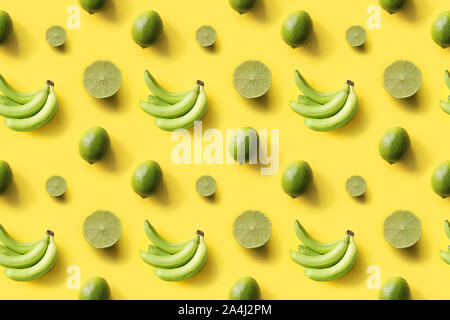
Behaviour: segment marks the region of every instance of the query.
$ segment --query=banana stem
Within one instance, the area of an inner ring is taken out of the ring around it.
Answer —
[[[350,80],[348,80],[345,82],[349,85],[354,86],[354,82]]]
[[[197,235],[204,236],[204,232],[200,230],[198,230],[196,231]]]
[[[54,86],[54,82],[50,80],[48,80],[46,81],[47,85],[49,85]]]
[[[354,232],[350,231],[352,230],[347,230],[346,233],[351,236],[354,236]]]
[[[197,79],[196,84],[200,85],[204,87],[204,82],[200,80],[198,80]]]
[[[47,230],[46,233],[47,234],[51,236],[54,236],[54,232],[50,230]]]

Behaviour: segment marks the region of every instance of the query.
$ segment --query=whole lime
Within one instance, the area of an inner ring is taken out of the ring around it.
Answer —
[[[84,9],[90,14],[92,14],[101,10],[104,6],[107,1],[108,0],[79,0],[80,6]]]
[[[444,198],[450,196],[450,161],[446,161],[439,164],[433,172],[431,179],[431,184],[434,191],[439,195]]]
[[[407,1],[408,0],[379,0],[380,6],[385,10],[391,14],[395,13],[401,10],[405,5]]]
[[[233,9],[237,11],[238,13],[242,14],[248,11],[252,8],[256,1],[257,0],[229,0],[229,3]]]
[[[81,288],[79,294],[79,300],[108,300],[110,297],[110,288],[107,282],[104,278],[100,277],[93,277],[86,281]]]
[[[228,149],[229,153],[233,158],[236,161],[241,164],[249,162],[252,163],[256,163],[258,156],[258,142],[259,140],[258,135],[255,129],[251,127],[245,127],[235,131],[231,138],[229,142]]]
[[[298,161],[295,161],[289,164],[283,172],[281,179],[281,185],[284,191],[293,198],[294,198],[304,193],[308,188],[310,186],[313,179],[313,174],[311,168],[307,162],[302,160]]]
[[[408,134],[406,130],[400,127],[394,127],[387,130],[382,137],[379,143],[379,152],[382,158],[391,164],[400,161],[404,156],[408,150],[410,145],[410,139]]]
[[[156,11],[150,10],[141,13],[137,16],[132,25],[131,32],[132,37],[135,42],[143,48],[153,45],[159,38],[163,30],[163,23],[161,17]]]
[[[295,48],[305,43],[311,34],[313,29],[313,25],[312,20],[308,13],[302,10],[298,10],[293,12],[288,15],[283,24],[281,30],[281,35],[283,39],[287,44],[293,48]]]
[[[434,21],[432,25],[431,32],[432,37],[435,42],[442,47],[445,48],[450,46],[450,9],[441,13]]]
[[[79,143],[79,153],[81,157],[89,163],[92,164],[101,160],[106,154],[110,147],[110,139],[108,134],[104,128],[98,127],[93,127],[84,133]]]
[[[9,165],[6,161],[0,160],[0,194],[3,194],[8,188],[11,184],[13,176],[12,175],[12,171]]]
[[[8,13],[2,10],[0,10],[0,44],[2,44],[6,42],[10,36],[12,32],[13,28],[13,26],[11,18]]]
[[[410,289],[408,284],[404,278],[398,277],[394,277],[387,280],[382,287],[379,293],[379,300],[410,300]]]
[[[161,168],[157,162],[151,160],[145,161],[138,165],[134,171],[131,178],[131,185],[134,191],[143,198],[147,197],[155,193],[161,183],[163,176]]]
[[[248,277],[244,277],[237,280],[232,287],[229,293],[229,300],[260,300],[260,288],[257,282],[254,278]]]

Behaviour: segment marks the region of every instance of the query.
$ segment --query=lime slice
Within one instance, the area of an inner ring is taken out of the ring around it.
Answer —
[[[420,239],[422,231],[422,227],[421,223],[419,219],[416,215],[411,212],[404,210],[398,210],[393,213],[386,218],[383,225],[383,233],[384,237],[389,244],[396,248],[407,248],[412,246]]]
[[[383,84],[385,89],[395,98],[400,98],[398,99],[407,98],[412,96],[420,89],[422,82],[422,75],[420,69],[413,63],[409,61],[403,60],[399,60],[394,62],[385,69],[383,76]]]
[[[83,74],[83,84],[85,88],[93,97],[98,98],[107,98],[112,96],[120,89],[122,81],[122,77],[121,72],[115,64],[109,61],[103,60],[97,60],[88,66],[85,70]]]
[[[271,222],[267,216],[261,212],[252,210],[248,210],[240,214],[235,220],[233,224],[233,235],[236,240],[239,244],[245,248],[257,248],[262,246],[270,239],[272,231],[272,226]]]
[[[270,88],[272,83],[272,77],[271,72],[265,64],[259,61],[253,60],[248,60],[239,65],[235,70],[233,76],[233,83],[234,87],[238,92],[242,96],[249,99],[256,98],[263,96]]]
[[[67,186],[64,177],[54,175],[47,179],[46,184],[46,190],[50,196],[55,197],[59,197],[63,195],[66,191]]]
[[[46,34],[46,40],[51,46],[56,47],[62,46],[66,41],[67,37],[67,36],[66,32],[64,28],[58,25],[54,25],[47,29]]]
[[[105,210],[98,210],[93,213],[86,218],[83,224],[83,233],[84,237],[89,244],[96,248],[107,248],[113,246],[120,238],[122,230],[121,220],[113,213]]]
[[[217,186],[216,181],[213,177],[209,176],[202,176],[196,180],[196,190],[200,196],[208,197],[212,195],[216,192]]]
[[[358,47],[363,45],[366,41],[367,39],[367,35],[366,31],[363,27],[356,25],[347,29],[345,37],[348,44],[354,47]]]
[[[211,46],[215,43],[217,39],[217,35],[216,30],[212,27],[208,25],[204,25],[199,28],[196,32],[196,39],[199,44],[203,47],[207,47]]]
[[[366,185],[366,181],[363,177],[354,175],[356,176],[352,176],[346,180],[346,182],[345,186],[348,193],[353,197],[359,197],[363,195],[366,191],[367,187]]]

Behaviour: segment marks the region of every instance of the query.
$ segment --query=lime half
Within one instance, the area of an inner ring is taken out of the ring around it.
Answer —
[[[62,46],[66,41],[67,37],[67,36],[66,32],[64,28],[58,25],[55,25],[46,30],[46,40],[51,46],[56,47]]]
[[[215,43],[217,39],[217,35],[216,30],[212,27],[208,25],[204,25],[199,28],[196,32],[196,39],[199,44],[203,47],[207,47],[211,46]]]
[[[96,248],[107,248],[113,246],[120,238],[122,230],[121,220],[113,213],[105,210],[98,210],[93,213],[86,218],[83,224],[83,233],[84,237],[89,244]]]
[[[366,181],[363,177],[359,176],[352,176],[346,180],[346,182],[345,186],[348,193],[353,197],[359,197],[363,195],[366,191],[367,188]]]
[[[347,29],[345,37],[348,44],[354,47],[358,47],[363,45],[366,42],[367,38],[367,33],[366,31],[363,27],[356,25]]]
[[[394,62],[385,69],[383,76],[383,84],[385,89],[395,98],[400,98],[398,99],[407,98],[412,96],[420,89],[422,82],[422,75],[420,69],[413,63],[409,61],[403,60],[399,60]]]
[[[263,96],[270,88],[272,83],[272,77],[271,72],[265,64],[259,61],[253,60],[248,60],[239,65],[235,70],[233,76],[233,83],[234,87],[238,92],[242,96],[249,99],[256,98]]]
[[[271,222],[267,216],[261,212],[252,210],[248,210],[240,214],[235,220],[233,224],[233,235],[236,240],[239,244],[245,248],[257,248],[262,246],[270,239],[272,231],[272,226]]]
[[[66,191],[67,186],[64,177],[54,175],[47,179],[46,184],[46,190],[50,196],[55,197],[59,197],[63,195]]]
[[[216,192],[217,186],[216,181],[213,177],[209,176],[202,176],[196,180],[196,190],[200,196],[208,197],[212,195]]]
[[[417,216],[410,211],[402,210],[398,210],[393,213],[386,218],[383,225],[383,233],[384,237],[389,244],[396,248],[407,248],[412,246],[420,239],[422,231],[422,227],[421,222]]]
[[[107,98],[112,96],[120,89],[122,82],[122,76],[121,72],[115,64],[109,61],[103,60],[98,60],[89,65],[85,70],[83,74],[83,84],[85,88],[93,97],[98,98]]]

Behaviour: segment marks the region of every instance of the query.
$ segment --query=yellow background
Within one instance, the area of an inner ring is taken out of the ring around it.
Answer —
[[[398,275],[408,279],[414,299],[449,299],[449,267],[440,260],[438,252],[449,244],[443,232],[443,220],[450,217],[449,200],[440,199],[430,188],[430,174],[439,161],[449,160],[450,117],[439,109],[439,100],[449,95],[441,76],[449,64],[449,49],[443,50],[430,38],[430,25],[437,14],[449,9],[447,0],[412,0],[404,12],[393,15],[381,11],[381,30],[368,30],[368,42],[363,50],[351,48],[344,40],[345,29],[356,23],[366,28],[367,7],[378,2],[363,0],[339,1],[261,0],[249,14],[239,15],[223,0],[120,1],[112,0],[104,12],[92,15],[81,12],[81,30],[68,30],[68,40],[63,50],[53,49],[45,42],[45,30],[54,23],[66,26],[68,6],[77,2],[64,0],[10,1],[0,3],[14,21],[14,35],[7,45],[0,47],[0,71],[18,90],[29,91],[39,88],[47,78],[53,80],[60,101],[58,113],[49,125],[35,132],[19,133],[0,125],[0,158],[10,163],[14,172],[14,186],[0,201],[0,222],[19,240],[28,241],[40,238],[45,229],[53,229],[60,252],[58,263],[46,277],[29,283],[18,283],[0,275],[0,299],[74,299],[79,292],[66,288],[67,266],[79,265],[83,281],[97,275],[105,277],[111,286],[113,299],[226,299],[231,284],[242,275],[258,279],[264,299],[375,299],[379,291],[366,288],[367,266],[380,266],[382,281]],[[273,176],[262,176],[251,166],[227,165],[176,165],[172,163],[170,133],[159,130],[139,107],[139,101],[149,94],[143,80],[143,71],[148,68],[166,88],[175,91],[189,89],[197,78],[203,80],[210,102],[203,126],[222,130],[246,126],[280,130],[280,172]],[[304,276],[303,268],[290,260],[288,252],[299,244],[292,229],[294,219],[299,219],[316,238],[326,242],[339,238],[346,229],[353,230],[361,253],[358,262],[351,274],[330,283],[315,283]],[[354,80],[361,105],[353,121],[344,128],[328,133],[313,132],[304,126],[302,118],[290,110],[288,102],[299,94],[293,80],[293,72],[297,67],[318,90],[328,91],[340,88],[346,79]],[[138,252],[149,244],[143,230],[144,219],[149,219],[164,236],[175,242],[190,238],[196,228],[205,231],[210,256],[207,265],[196,277],[177,283],[166,283],[154,276],[152,268],[141,261]],[[273,85],[266,97],[257,101],[244,100],[233,89],[231,79],[234,68],[246,59],[257,59],[266,63],[273,73]],[[421,68],[424,84],[415,98],[401,101],[391,98],[382,87],[382,73],[385,67],[396,59],[410,59]],[[245,209],[258,209],[270,216],[274,232],[267,246],[261,250],[245,250],[233,239],[231,229],[234,218]],[[388,214],[397,209],[409,209],[419,216],[423,224],[423,234],[417,246],[409,250],[395,250],[382,237],[382,222]],[[96,209],[109,209],[121,218],[124,232],[117,246],[108,250],[93,249],[83,238],[81,230],[84,218]],[[89,96],[82,86],[82,73],[85,67],[96,59],[108,59],[117,64],[123,75],[123,84],[117,96],[108,100],[97,100]],[[279,174],[288,163],[300,159],[308,161],[314,170],[314,187],[307,195],[293,200],[281,191]],[[158,160],[164,171],[164,186],[157,196],[143,200],[130,189],[130,175],[136,165],[146,159]],[[280,39],[280,26],[286,15],[297,9],[307,10],[314,21],[314,37],[306,46],[293,50]],[[148,9],[159,11],[164,23],[164,36],[156,46],[143,50],[130,38],[130,25],[137,14]],[[412,138],[412,151],[403,162],[390,166],[378,155],[377,144],[382,133],[391,126],[404,126]],[[104,126],[112,138],[112,151],[104,161],[91,166],[78,156],[77,145],[82,132],[93,126]],[[354,173],[364,176],[369,184],[366,201],[358,201],[345,194],[345,179]],[[195,179],[204,174],[213,175],[219,184],[215,202],[204,200],[195,193]],[[64,176],[69,184],[65,201],[56,201],[45,192],[45,180],[54,173]],[[214,50],[202,49],[195,41],[195,30],[206,23],[217,29],[218,39]]]

